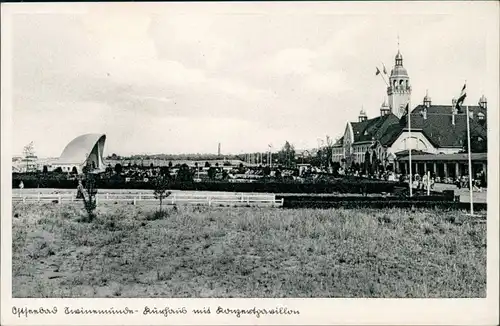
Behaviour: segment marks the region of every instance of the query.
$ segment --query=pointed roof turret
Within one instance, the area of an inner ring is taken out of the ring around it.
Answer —
[[[364,110],[362,106],[362,110],[361,108],[358,118],[358,122],[361,122],[367,120],[367,116],[365,111]]]
[[[424,106],[429,107],[430,107],[431,103],[431,98],[428,94],[428,90],[426,90],[426,94],[423,100],[423,102]]]

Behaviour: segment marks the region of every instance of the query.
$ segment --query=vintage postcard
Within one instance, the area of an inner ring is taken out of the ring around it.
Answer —
[[[498,2],[174,2],[152,3],[24,3],[1,5],[1,325],[217,325],[352,324],[429,325],[493,325],[498,323],[499,209],[498,199],[499,95],[499,6]]]

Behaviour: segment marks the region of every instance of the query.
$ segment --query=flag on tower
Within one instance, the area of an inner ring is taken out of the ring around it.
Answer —
[[[463,88],[462,88],[460,96],[457,100],[456,105],[456,109],[459,111],[461,111],[461,106],[464,101],[466,97],[466,84],[464,84]]]
[[[383,68],[383,72],[386,76],[387,75],[387,71],[385,66],[382,62]]]
[[[380,71],[378,67],[376,67],[376,76],[380,74]]]

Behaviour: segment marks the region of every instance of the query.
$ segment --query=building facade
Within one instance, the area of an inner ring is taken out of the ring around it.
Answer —
[[[409,150],[416,154],[454,154],[465,151],[467,144],[467,122],[465,112],[457,112],[456,107],[456,99],[451,99],[449,105],[434,105],[428,93],[424,97],[422,102],[410,110],[410,115],[406,111],[406,105],[410,102],[412,90],[408,73],[404,67],[402,54],[398,51],[389,79],[390,84],[387,88],[388,104],[385,100],[380,107],[380,115],[369,119],[363,109],[360,113],[356,122],[347,122],[343,135],[335,144],[332,151],[332,161],[341,163],[345,168],[356,167],[362,169],[370,168],[371,170],[388,169],[407,174],[408,166],[397,160],[408,155]],[[476,106],[469,106],[470,116],[471,142],[474,146],[475,151],[487,152],[487,98],[483,95]]]

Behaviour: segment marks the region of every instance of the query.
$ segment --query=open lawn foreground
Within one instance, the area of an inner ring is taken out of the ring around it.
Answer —
[[[13,210],[13,297],[359,297],[486,297],[486,222],[466,216],[463,212],[436,210],[349,210],[318,210],[310,209],[290,210],[263,208],[235,208],[180,206],[175,210],[169,207],[169,217],[151,221],[151,208],[105,204],[99,206],[97,219],[92,223],[79,222],[78,217],[82,216],[81,205],[76,204],[15,204]]]

